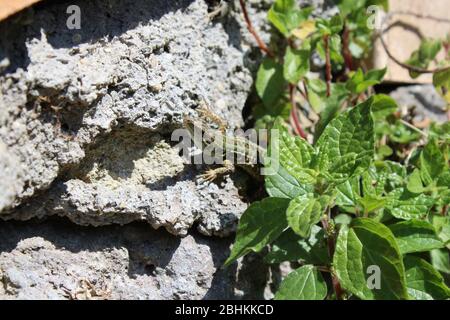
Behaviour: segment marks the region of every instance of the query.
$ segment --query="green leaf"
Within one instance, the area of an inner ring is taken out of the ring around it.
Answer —
[[[431,264],[422,259],[411,256],[406,256],[404,260],[406,275],[406,283],[408,292],[411,297],[416,300],[444,300],[450,298],[450,289],[445,285],[444,280],[440,273],[435,270]]]
[[[303,78],[310,68],[310,50],[301,50],[288,47],[284,59],[284,67],[283,65],[284,78],[293,84],[297,84],[301,78]]]
[[[381,6],[385,12],[388,12],[389,10],[389,0],[368,0],[366,5],[367,7],[372,5]]]
[[[273,175],[267,175],[265,179],[266,189],[267,193],[272,197],[292,199],[300,195],[308,193],[313,191],[312,186],[306,185],[299,182],[292,176],[283,167],[279,167],[277,173]]]
[[[225,266],[229,265],[234,261],[252,251],[257,252],[261,250],[267,245],[279,237],[283,231],[288,225],[285,216],[289,200],[281,198],[267,198],[261,201],[253,203],[243,214],[239,222],[235,243],[232,249],[229,258],[225,261]]]
[[[337,34],[342,30],[343,26],[343,21],[340,15],[336,14],[332,18],[327,20],[328,19],[318,18],[316,21],[316,26],[317,30],[319,30],[321,35],[323,36],[328,35],[333,35]]]
[[[280,166],[286,169],[286,171],[301,183],[306,184],[311,184],[315,182],[317,174],[314,170],[310,169],[311,160],[314,154],[314,149],[308,142],[301,138],[296,136],[292,136],[282,124],[282,120],[277,118],[273,129],[278,130],[279,142],[278,151],[274,145],[274,152],[278,152],[279,158]]]
[[[372,194],[366,194],[362,197],[358,197],[358,204],[362,207],[364,212],[367,213],[371,213],[376,211],[385,206],[386,200],[385,198]]]
[[[306,239],[301,238],[290,229],[287,230],[273,243],[271,251],[267,254],[264,260],[268,263],[273,264],[279,263],[287,261],[291,262],[295,262],[300,260],[306,263],[318,264],[325,265],[329,263],[329,260],[324,230],[318,226],[313,226],[312,228],[310,237]]]
[[[257,93],[267,107],[270,107],[277,102],[284,90],[285,82],[283,76],[283,67],[270,58],[265,58],[261,64],[258,71],[255,85]]]
[[[327,202],[328,199],[324,196],[320,198],[315,198],[314,194],[310,193],[308,194],[299,196],[295,198],[291,201],[287,210],[287,217],[288,223],[292,230],[299,235],[304,238],[308,238],[310,235],[312,226],[319,222],[323,213],[324,209],[323,204]]]
[[[352,221],[350,228],[343,226],[340,231],[337,241],[333,263],[335,271],[342,285],[346,290],[360,298],[369,300],[376,299],[407,299],[408,295],[406,289],[405,273],[401,255],[394,237],[391,231],[384,225],[367,218],[359,218]],[[375,275],[379,276],[380,283],[379,289],[376,288],[370,289],[368,285],[372,284],[370,276]],[[370,270],[373,266],[378,267],[380,272],[379,274],[372,274]]]
[[[330,122],[320,137],[317,143],[318,154],[314,162],[318,170],[328,172],[337,180],[344,181],[350,177],[359,173],[368,168],[374,155],[374,140],[373,121],[371,115],[370,109],[373,99],[371,98],[365,102],[349,110],[342,113]]]
[[[398,107],[398,106],[395,100],[389,96],[382,94],[376,94],[378,95],[374,95],[374,100],[372,106],[372,111],[373,117],[375,121],[384,119],[388,116],[397,111]]]
[[[439,238],[445,243],[450,243],[450,216],[444,216],[435,214],[430,217],[430,220]]]
[[[449,274],[450,274],[450,264],[449,251],[446,249],[435,249],[430,252],[430,256],[433,267],[437,270],[444,273]]]
[[[420,170],[416,169],[415,169],[411,175],[410,175],[408,180],[407,187],[408,191],[412,192],[413,193],[422,193],[424,190],[423,184],[422,183]]]
[[[337,195],[335,201],[336,205],[343,209],[347,212],[355,213],[356,212],[355,208],[357,205],[358,198],[360,194],[360,186],[359,177],[354,177],[341,184],[336,187],[337,191]]]
[[[272,6],[268,13],[268,19],[283,35],[287,37],[290,35],[291,31],[300,26],[301,23],[307,20],[313,9],[312,7],[308,7],[301,10],[298,7],[295,0],[276,0]]]
[[[325,129],[329,122],[335,118],[344,100],[348,97],[349,93],[343,84],[331,84],[331,96],[326,98],[326,91],[325,86],[323,90],[322,96],[325,101],[325,108],[321,113],[319,121],[316,126],[315,129],[314,141],[317,141]],[[314,82],[308,82],[309,86]]]
[[[321,274],[313,265],[305,265],[290,273],[282,282],[278,291],[275,296],[275,300],[323,300],[327,294],[327,288],[326,283]]]
[[[436,88],[437,92],[444,98],[448,105],[449,103],[450,105],[450,68],[445,70],[444,70],[433,74],[433,83]]]
[[[424,40],[423,40],[419,48],[419,59],[422,61],[431,61],[435,59],[442,46],[441,44],[441,40],[430,39],[426,39]]]
[[[361,194],[367,195],[371,195],[374,197],[380,197],[384,195],[386,182],[387,182],[388,178],[387,168],[383,166],[378,166],[378,163],[374,163],[374,164],[370,166],[368,170],[362,174],[362,179],[363,193]],[[383,201],[384,204],[384,200]]]
[[[420,220],[411,220],[407,221],[401,222],[389,226],[397,241],[401,253],[403,254],[415,252],[422,252],[443,247],[443,243],[438,237],[434,228],[430,223]]]
[[[336,0],[339,9],[342,15],[345,16],[359,9],[363,8],[366,2],[366,0]]]
[[[365,80],[373,80],[378,82],[379,83],[382,81],[387,71],[387,69],[386,67],[382,69],[375,69],[368,71],[366,75],[365,76]]]
[[[265,175],[265,184],[266,190],[269,196],[274,197],[292,199],[296,197],[313,191],[312,186],[302,184],[298,181],[291,175],[282,167],[280,166],[276,174],[272,175]]]
[[[362,69],[358,69],[354,74],[347,82],[346,86],[348,90],[356,94],[359,94],[365,91],[370,87],[376,84],[380,83],[385,74],[387,69],[374,70],[370,70],[365,76]]]
[[[426,185],[430,185],[447,167],[447,162],[445,158],[438,145],[437,141],[433,137],[430,140],[422,151],[420,155],[420,170],[422,179]]]
[[[425,217],[428,213],[434,203],[432,198],[424,194],[419,194],[419,195],[411,193],[403,188],[399,188],[394,190],[388,194],[388,200],[386,204],[386,208],[390,210],[391,214],[395,217],[399,219],[407,220],[421,218]]]
[[[435,59],[436,56],[441,49],[441,40],[425,39],[421,42],[419,49],[413,52],[410,58],[406,61],[406,65],[407,64],[421,68],[426,69],[429,65],[431,61]],[[410,76],[413,78],[417,78],[420,74],[410,70]]]

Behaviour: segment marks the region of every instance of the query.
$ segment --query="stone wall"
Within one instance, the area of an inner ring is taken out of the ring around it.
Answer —
[[[253,79],[260,55],[244,25],[236,3],[230,2],[228,14],[210,21],[208,14],[214,1],[196,0],[163,0],[141,1],[128,0],[86,1],[44,1],[0,23],[0,283],[0,299],[81,299],[85,298],[154,299],[271,298],[270,284],[279,280],[279,271],[260,264],[260,256],[251,255],[233,267],[220,269],[229,252],[238,218],[247,207],[247,179],[238,172],[217,183],[202,184],[197,177],[206,168],[186,164],[170,137],[173,130],[181,127],[183,115],[195,113],[195,108],[204,100],[233,127],[243,126],[242,111],[253,84]],[[266,42],[269,35],[264,18],[271,1],[247,1],[252,19]],[[82,14],[81,30],[68,30],[66,8],[71,4],[79,4]],[[319,15],[328,5],[322,1],[314,1]]]

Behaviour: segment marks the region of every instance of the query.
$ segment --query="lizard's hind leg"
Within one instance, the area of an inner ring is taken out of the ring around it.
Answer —
[[[211,182],[217,179],[218,178],[230,173],[234,172],[235,168],[233,164],[229,160],[225,160],[222,167],[214,169],[211,169],[207,171],[203,174],[199,176],[200,178],[201,179],[206,181]]]

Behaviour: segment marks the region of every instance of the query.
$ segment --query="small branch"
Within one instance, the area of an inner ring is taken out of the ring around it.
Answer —
[[[265,44],[261,39],[258,34],[254,28],[248,15],[248,14],[244,0],[239,0],[240,5],[246,22],[248,31],[252,34],[258,45],[261,51],[265,52],[268,56],[273,58],[275,56],[273,53]]]
[[[307,136],[306,135],[302,128],[296,112],[297,106],[296,108],[295,97],[295,86],[291,84],[289,84],[289,88],[290,100],[292,106],[291,113],[291,117],[293,124],[294,129],[295,133],[304,139],[306,140]]]
[[[411,124],[406,121],[402,119],[399,119],[400,122],[404,125],[416,132],[422,135],[423,137],[428,138],[428,135],[424,132]]]
[[[302,82],[303,85],[305,97],[309,105],[311,106],[310,100],[309,97],[309,93],[308,88],[306,82],[306,81],[304,78]]]
[[[410,65],[401,61],[395,57],[389,49],[383,37],[383,36],[390,28],[390,26],[384,27],[386,23],[393,15],[400,14],[408,15],[413,16],[419,18],[429,19],[437,21],[445,22],[449,22],[450,20],[446,19],[442,19],[435,17],[423,15],[411,12],[403,11],[392,11],[386,15],[383,19],[381,26],[381,31],[376,35],[380,40],[383,48],[387,54],[390,59],[403,68],[408,70],[414,72],[421,74],[432,74],[443,71],[446,71],[450,69],[450,67],[431,69],[426,69]]]
[[[324,41],[325,50],[326,58],[326,76],[327,96],[328,98],[331,94],[331,83],[332,79],[331,64],[330,52],[329,43],[329,35],[325,35],[323,39]]]
[[[410,65],[402,62],[398,59],[392,54],[383,38],[383,33],[379,33],[379,38],[383,47],[389,58],[395,62],[398,65],[410,71],[415,72],[421,74],[432,74],[443,71],[446,71],[450,69],[450,67],[431,69],[426,69]]]

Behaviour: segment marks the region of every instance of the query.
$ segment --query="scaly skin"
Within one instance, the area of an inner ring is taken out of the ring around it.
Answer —
[[[227,153],[232,154],[237,163],[233,164],[230,160],[224,160],[224,166],[215,169],[211,169],[199,177],[207,181],[213,181],[218,178],[235,170],[235,165],[243,169],[254,177],[260,179],[259,172],[260,163],[256,160],[263,158],[266,154],[266,150],[248,139],[241,136],[226,135],[226,122],[206,108],[199,109],[200,117],[196,119],[186,116],[184,118],[184,126],[194,139],[194,131],[197,130],[202,133],[202,145],[197,147],[208,148],[212,147],[223,151],[223,158],[225,159]]]

